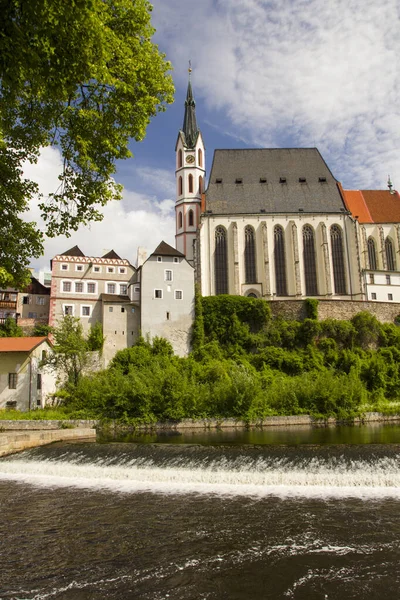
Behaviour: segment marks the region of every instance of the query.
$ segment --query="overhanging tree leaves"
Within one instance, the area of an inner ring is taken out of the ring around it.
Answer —
[[[170,66],[151,39],[154,32],[150,21],[151,5],[145,0],[0,0],[0,266],[13,276],[17,284],[22,281],[30,257],[37,257],[41,254],[43,240],[34,223],[25,223],[20,217],[38,190],[36,185],[22,177],[22,166],[25,161],[36,163],[41,147],[57,145],[62,153],[63,164],[59,188],[40,204],[50,237],[69,233],[83,223],[101,219],[99,208],[111,200],[121,198],[121,187],[112,180],[116,161],[132,156],[127,146],[129,139],[142,140],[151,117],[173,100],[173,84],[169,72]]]

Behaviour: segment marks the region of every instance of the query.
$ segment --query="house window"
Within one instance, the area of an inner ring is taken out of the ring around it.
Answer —
[[[45,360],[47,357],[47,351],[45,350],[43,350],[41,356],[42,360]]]
[[[124,267],[119,267],[119,273],[121,274],[125,274],[126,272],[126,268]]]
[[[309,225],[305,225],[303,228],[303,256],[305,280],[306,296],[317,296],[318,294],[316,265],[315,242],[314,229]]]
[[[120,295],[127,295],[127,292],[128,288],[127,284],[120,284]]]
[[[279,296],[287,296],[287,284],[286,271],[285,248],[284,230],[282,226],[276,225],[274,228],[274,255],[275,273],[276,295]]]
[[[24,296],[23,299],[23,304],[26,305],[30,304],[31,302],[31,298],[28,296]]]
[[[101,271],[101,267],[97,266],[94,266],[93,270],[95,271],[93,272],[100,273]]]
[[[89,317],[91,313],[91,307],[89,306],[81,306],[81,316],[84,317]]]
[[[83,291],[83,283],[81,282],[75,282],[75,292],[80,293],[84,292]]]
[[[9,389],[16,389],[17,387],[17,373],[9,373],[8,376],[8,385]]]
[[[174,263],[179,263],[179,258],[178,257],[174,257]]]
[[[37,318],[37,312],[29,312],[28,314],[28,318],[34,319]]]
[[[343,238],[341,228],[337,225],[333,225],[330,230],[333,270],[335,294],[346,294],[346,285],[344,261]]]
[[[64,305],[64,315],[71,315],[72,317],[74,310],[72,309],[74,309],[73,305]]]
[[[374,284],[375,283],[374,280],[374,274],[370,273],[369,276],[369,282],[370,284]]]
[[[388,300],[391,301],[393,300],[393,295],[389,293],[388,296]]]
[[[107,286],[107,293],[110,294],[115,294],[116,292],[116,285],[112,283],[108,283]]]
[[[390,271],[395,271],[396,269],[395,258],[393,244],[392,240],[389,237],[385,239],[385,251],[386,255],[387,269]]]
[[[71,282],[65,281],[62,284],[62,288],[63,292],[71,292]]]
[[[66,271],[68,270],[68,265],[66,264],[62,264],[61,266],[61,270]]]
[[[367,244],[368,252],[369,268],[372,270],[377,270],[376,248],[375,241],[372,237],[369,237],[368,240]]]
[[[114,267],[107,267],[107,272],[110,273],[114,273],[114,269],[115,271]]]
[[[87,286],[87,292],[93,294],[91,293],[95,293],[96,289],[96,284],[94,283],[88,283]]]
[[[228,288],[227,253],[227,234],[226,229],[222,226],[218,226],[215,231],[215,251],[214,255],[215,277],[215,291],[217,295],[222,294],[228,294]]]
[[[170,320],[170,312],[166,312],[166,319],[169,320]]]
[[[155,289],[154,292],[154,297],[157,299],[162,299],[163,295],[163,293],[161,289]]]
[[[37,374],[37,390],[42,390],[42,376],[41,374]]]
[[[121,313],[124,313],[125,311],[125,307],[121,307]]]
[[[245,272],[245,279],[246,283],[254,283],[257,281],[256,268],[255,238],[255,229],[251,226],[246,226],[245,231],[245,248],[244,252]]]
[[[109,311],[110,313],[113,312],[113,307],[111,306],[109,306]]]
[[[376,293],[371,293],[371,298],[372,300],[376,300]]]
[[[173,275],[172,270],[165,270],[165,281],[172,281],[173,279]]]
[[[77,265],[76,266],[76,271],[83,271],[83,265],[79,265],[81,264]]]
[[[139,286],[135,286],[134,288],[134,292],[136,293],[140,293],[140,288]]]
[[[41,305],[45,305],[45,297],[37,297],[36,300],[36,304]]]
[[[157,256],[157,262],[162,262],[162,257],[161,256]]]
[[[387,285],[391,285],[391,279],[390,275],[386,275],[386,283]]]
[[[135,313],[135,309],[133,306],[131,309],[131,313]]]
[[[182,300],[183,296],[183,291],[181,290],[175,290],[175,299],[178,300]]]

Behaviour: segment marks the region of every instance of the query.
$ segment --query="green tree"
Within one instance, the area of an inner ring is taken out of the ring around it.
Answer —
[[[3,325],[2,323],[0,326],[0,337],[23,337],[23,331],[21,327],[17,325],[17,323],[15,319],[11,317],[7,317]]]
[[[91,358],[88,342],[84,337],[82,325],[79,319],[66,314],[62,319],[57,326],[53,328],[53,352],[47,354],[42,363],[55,371],[63,382],[68,386],[76,387],[84,369],[89,366]]]
[[[34,182],[24,179],[22,169],[24,162],[36,163],[41,147],[57,145],[62,153],[63,165],[59,187],[46,199],[42,199],[40,206],[50,237],[78,229],[79,224],[101,219],[99,208],[112,199],[120,199],[122,189],[112,178],[116,161],[131,156],[128,146],[129,139],[142,140],[151,117],[173,100],[173,83],[169,74],[170,66],[151,39],[154,32],[150,22],[151,5],[145,0],[0,0],[0,215],[0,264],[18,285],[23,284],[30,258],[39,256],[42,250],[43,237],[33,223],[27,223],[21,218],[39,189]]]

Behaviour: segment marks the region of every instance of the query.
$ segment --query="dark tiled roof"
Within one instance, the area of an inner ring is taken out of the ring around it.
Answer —
[[[85,256],[78,246],[77,245],[72,248],[61,254],[61,256],[68,256],[79,257],[83,257]]]
[[[40,283],[35,277],[31,276],[31,283],[26,287],[24,291],[27,293],[33,294],[44,295],[50,295],[50,288],[47,287]]]
[[[182,132],[184,135],[185,142],[185,146],[189,148],[193,148],[195,147],[199,131],[198,130],[196,119],[195,105],[195,101],[193,95],[191,83],[190,79],[189,79],[185,104],[184,122],[183,123]]]
[[[117,253],[113,250],[111,250],[111,251],[104,255],[102,258],[110,259],[114,259],[121,260],[120,256],[116,254]]]
[[[152,255],[165,256],[184,257],[184,254],[172,247],[168,244],[166,242],[162,241],[152,254]]]
[[[338,188],[338,184],[319,152],[316,148],[295,148],[291,149],[263,149],[215,150],[208,188],[206,192],[206,209],[216,214],[281,213],[298,213],[301,208],[304,212],[323,213],[337,213],[346,210]]]
[[[100,297],[103,302],[109,302],[122,303],[120,302],[128,303],[130,302],[130,298],[126,295],[108,294],[103,293]]]

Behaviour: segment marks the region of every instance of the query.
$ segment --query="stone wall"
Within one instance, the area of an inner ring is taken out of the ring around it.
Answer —
[[[396,316],[400,314],[400,303],[386,302],[364,301],[338,300],[327,300],[323,299],[319,300],[318,311],[319,320],[324,320],[329,318],[341,320],[349,320],[356,314],[362,311],[368,311],[377,318],[380,322],[393,322]],[[268,302],[273,316],[288,319],[302,320],[307,317],[304,300],[275,300],[277,301]]]
[[[0,420],[0,431],[4,431],[49,430],[59,430],[64,427],[77,429],[82,428],[86,429],[91,428],[95,428],[98,424],[98,420],[38,420],[22,419],[20,420]]]
[[[85,440],[96,441],[96,431],[92,428],[78,428],[74,429],[69,429],[25,431],[17,431],[5,433],[0,433],[0,456],[3,456],[21,451],[30,448],[48,444],[58,441]]]

